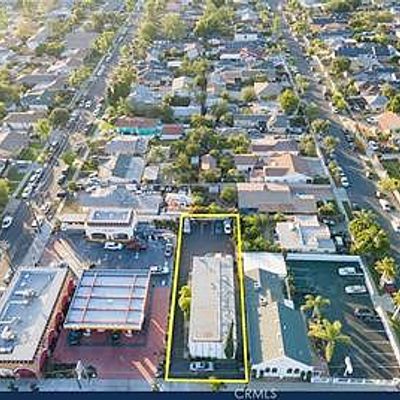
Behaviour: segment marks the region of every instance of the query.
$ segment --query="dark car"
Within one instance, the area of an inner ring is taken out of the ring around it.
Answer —
[[[222,234],[223,230],[223,226],[222,221],[216,221],[215,224],[214,228],[215,230],[215,234]]]
[[[376,311],[372,309],[368,308],[356,308],[354,311],[354,316],[357,318],[367,322],[375,322],[380,321],[380,318]]]
[[[59,198],[64,198],[66,197],[68,193],[65,191],[59,191],[58,193],[57,191],[56,197]]]
[[[77,331],[71,330],[69,331],[68,332],[68,338],[67,336],[68,344],[71,346],[79,345],[82,336],[82,332],[81,331]]]

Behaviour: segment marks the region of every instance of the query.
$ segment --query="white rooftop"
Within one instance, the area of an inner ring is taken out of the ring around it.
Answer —
[[[283,278],[287,276],[287,268],[286,263],[284,257],[281,253],[257,252],[243,252],[243,264],[245,273],[254,269],[261,269],[277,275]]]
[[[29,268],[25,267],[18,270],[7,290],[0,300],[0,362],[32,361],[40,344],[64,283],[68,270],[60,268]]]
[[[221,342],[228,334],[231,324],[235,319],[234,274],[233,267],[233,257],[230,255],[223,255],[219,253],[200,257],[193,257],[192,280],[191,284],[192,294],[189,334],[191,342]]]

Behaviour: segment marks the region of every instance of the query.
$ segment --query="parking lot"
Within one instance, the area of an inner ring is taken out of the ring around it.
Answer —
[[[356,378],[381,379],[391,379],[399,376],[399,367],[388,338],[380,321],[374,322],[366,322],[354,316],[355,308],[364,308],[373,309],[373,305],[369,294],[345,294],[345,287],[349,285],[365,285],[364,276],[339,276],[338,267],[360,267],[357,262],[300,261],[299,261],[292,260],[287,262],[294,279],[294,299],[296,307],[300,307],[306,294],[320,295],[331,300],[331,304],[322,310],[322,314],[331,321],[338,320],[343,324],[342,332],[351,338],[350,345],[337,344],[333,360],[329,366],[331,375],[337,377],[343,376],[345,369],[344,358],[349,355],[354,373],[350,376]]]
[[[142,240],[147,249],[138,251],[129,249],[125,246],[122,250],[104,250],[104,243],[87,241],[82,233],[76,232],[60,232],[53,240],[46,252],[47,256],[45,261],[50,262],[49,258],[53,257],[55,261],[68,260],[72,269],[78,270],[88,268],[134,269],[141,270],[147,270],[152,266],[167,266],[169,270],[168,274],[159,275],[158,280],[161,280],[163,285],[169,285],[171,280],[171,274],[174,259],[173,255],[166,256],[165,251],[167,240],[173,243],[175,249],[175,239],[173,234],[169,232],[157,233],[157,235],[151,235]]]
[[[209,219],[195,219],[191,218],[191,229],[190,233],[183,233],[182,238],[178,282],[178,289],[190,282],[190,276],[192,267],[193,257],[214,253],[230,254],[235,255],[235,249],[232,241],[233,236],[225,233],[221,228],[221,220]],[[207,379],[210,372],[198,373],[190,372],[189,367],[190,360],[188,350],[186,345],[187,341],[184,328],[185,324],[183,314],[179,308],[178,304],[175,304],[175,311],[171,354],[170,377],[179,378],[200,378]],[[238,379],[243,378],[243,351],[241,325],[241,318],[239,298],[240,289],[236,286],[236,305],[238,333],[238,347],[236,359],[228,360],[218,360],[214,362],[214,370],[212,376],[218,378]],[[235,285],[239,284],[236,280]]]

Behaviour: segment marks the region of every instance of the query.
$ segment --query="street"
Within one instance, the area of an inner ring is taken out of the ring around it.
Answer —
[[[282,24],[281,26],[284,39],[298,69],[300,74],[308,78],[310,83],[309,87],[304,97],[305,102],[309,104],[313,103],[317,105],[320,112],[319,118],[331,121],[331,134],[339,139],[339,144],[336,150],[337,164],[342,167],[349,181],[350,185],[347,189],[347,194],[351,203],[355,203],[362,208],[371,210],[376,214],[378,223],[385,229],[389,236],[393,253],[397,260],[400,260],[400,238],[398,233],[394,232],[390,223],[390,215],[382,209],[375,195],[376,191],[376,187],[374,182],[366,177],[364,163],[358,152],[350,148],[345,138],[342,124],[338,116],[332,113],[329,102],[324,98],[323,89],[323,85],[318,83],[318,79],[315,73],[312,69],[309,61],[306,57],[304,51],[291,33],[287,22],[282,11],[277,8],[278,3],[274,2],[271,6],[281,17]]]

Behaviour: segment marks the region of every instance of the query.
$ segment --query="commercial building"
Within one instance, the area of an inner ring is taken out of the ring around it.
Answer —
[[[145,317],[150,276],[149,272],[136,272],[132,270],[86,270],[78,283],[64,323],[64,329],[93,331],[97,330],[123,331],[128,334],[142,329]]]
[[[74,285],[67,268],[33,268],[25,267],[18,270],[6,291],[0,299],[0,367],[2,371],[8,370],[8,375],[12,375],[24,377],[38,377],[43,369],[50,351],[54,348],[69,299],[73,291]]]
[[[301,312],[295,309],[293,303],[286,298],[287,274],[286,263],[282,254],[252,252],[243,254],[246,294],[247,325],[249,337],[249,351],[252,375],[256,378],[266,377],[293,378],[299,378],[314,372],[314,362],[305,321]]]
[[[192,358],[213,358],[222,359],[233,358],[236,351],[237,344],[234,279],[233,256],[217,253],[200,257],[193,257],[192,278],[191,284],[192,296],[190,314],[189,337],[189,353]]]
[[[86,236],[92,240],[128,240],[134,238],[134,230],[136,223],[136,219],[134,211],[132,209],[112,208],[104,208],[100,209],[94,208],[89,211],[85,225]]]

